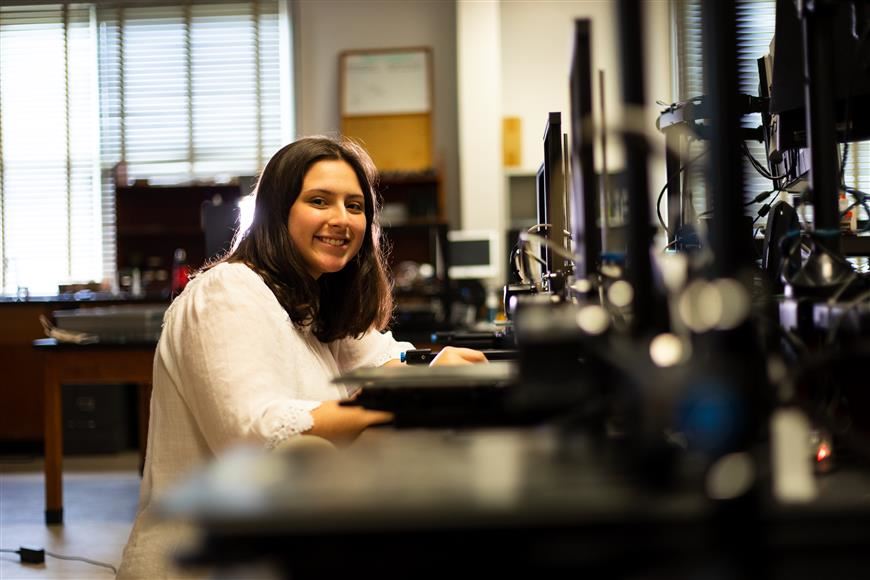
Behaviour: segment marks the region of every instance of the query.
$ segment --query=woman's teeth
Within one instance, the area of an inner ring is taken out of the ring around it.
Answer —
[[[335,246],[342,246],[346,244],[348,240],[341,239],[327,238],[319,237],[318,239],[330,245]]]

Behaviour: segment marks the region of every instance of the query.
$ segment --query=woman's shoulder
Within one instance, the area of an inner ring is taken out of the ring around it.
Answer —
[[[214,266],[196,276],[191,282],[202,279],[211,280],[231,279],[256,281],[260,279],[259,275],[249,266],[242,262],[228,262],[224,261]]]
[[[200,273],[190,280],[183,292],[173,300],[169,310],[174,311],[188,307],[206,306],[211,307],[223,302],[236,303],[244,296],[250,297],[260,295],[265,299],[269,298],[271,293],[265,285],[261,277],[248,266],[240,262],[222,262],[207,270]]]
[[[207,290],[214,290],[220,288],[225,288],[235,290],[246,287],[258,287],[264,285],[261,277],[247,265],[241,262],[222,262],[197,275],[188,283],[185,293],[194,294]]]

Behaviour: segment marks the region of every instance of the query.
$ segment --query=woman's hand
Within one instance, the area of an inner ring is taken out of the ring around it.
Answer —
[[[446,346],[439,353],[429,364],[429,366],[450,366],[480,363],[488,363],[488,361],[482,352],[466,348],[454,347]]]
[[[319,436],[336,444],[351,442],[359,436],[363,430],[372,425],[386,423],[393,420],[393,414],[387,412],[368,410],[361,407],[347,406],[341,406],[338,401],[326,401],[311,412],[315,424],[306,434]]]

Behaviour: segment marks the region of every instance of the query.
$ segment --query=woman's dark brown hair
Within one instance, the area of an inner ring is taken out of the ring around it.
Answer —
[[[285,146],[270,159],[259,178],[255,191],[255,208],[252,222],[247,232],[238,232],[234,249],[207,269],[221,262],[244,262],[259,273],[297,326],[311,325],[313,333],[322,343],[351,336],[357,337],[373,328],[381,330],[386,327],[392,314],[393,302],[384,253],[380,241],[380,228],[378,220],[377,172],[371,159],[363,148],[347,138],[306,137]],[[289,209],[300,195],[305,175],[314,164],[323,160],[343,160],[354,170],[365,198],[366,231],[362,245],[357,255],[340,272],[326,273],[315,279],[308,273],[301,255],[292,242],[288,232]]]

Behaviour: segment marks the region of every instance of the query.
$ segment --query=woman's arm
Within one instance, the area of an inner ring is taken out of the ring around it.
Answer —
[[[330,384],[330,377],[263,282],[252,271],[241,265],[223,264],[192,281],[184,296],[171,305],[172,313],[164,327],[159,348],[186,410],[212,452],[217,452],[241,441],[261,442],[270,447],[275,447],[291,436],[310,430],[313,424],[312,412],[323,400],[338,399],[342,394]]]
[[[313,427],[305,434],[316,435],[337,444],[350,442],[357,438],[363,430],[370,426],[389,422],[393,419],[393,415],[387,412],[367,410],[361,407],[347,406],[341,406],[338,401],[326,401],[311,412],[314,422]]]
[[[482,363],[488,363],[488,361],[483,353],[476,350],[465,348],[448,346],[443,348],[433,360],[429,364],[429,366],[451,366]]]

